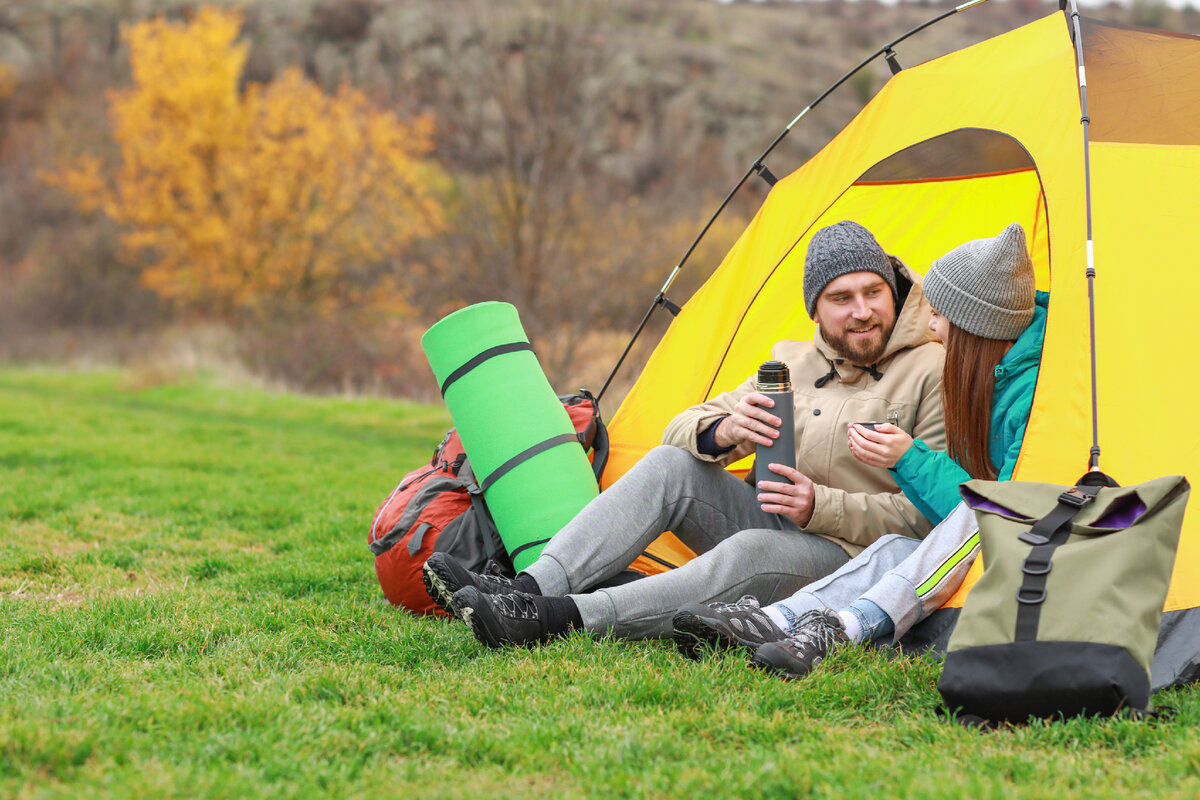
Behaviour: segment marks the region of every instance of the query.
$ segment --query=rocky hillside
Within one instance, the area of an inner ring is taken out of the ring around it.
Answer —
[[[268,83],[293,66],[329,91],[348,82],[403,118],[427,112],[437,124],[435,157],[452,178],[450,230],[417,254],[431,269],[403,272],[416,298],[405,339],[372,342],[359,326],[282,328],[286,335],[236,332],[238,357],[290,383],[312,388],[370,387],[410,393],[426,369],[384,363],[384,358],[413,360],[413,334],[448,309],[481,299],[504,299],[516,303],[551,372],[563,377],[597,347],[602,361],[640,318],[655,290],[728,189],[785,126],[830,84],[885,43],[955,5],[951,2],[723,2],[696,0],[253,0],[244,3],[243,41],[248,50],[243,82]],[[121,31],[155,14],[186,21],[198,4],[176,0],[4,0],[0,5],[0,299],[0,357],[61,356],[105,342],[126,342],[181,321],[172,308],[141,287],[111,225],[83,217],[43,177],[83,154],[112,158],[114,149],[106,111],[106,91],[128,85],[128,53]],[[991,0],[940,22],[896,48],[900,65],[913,65],[1041,17],[1058,7],[1038,0]],[[777,176],[793,170],[843,126],[889,75],[881,59],[853,77],[795,128],[767,162]],[[764,182],[751,180],[697,253],[674,291],[684,297],[719,259],[766,193]],[[1088,10],[1094,16],[1200,33],[1200,13],[1142,1]]]

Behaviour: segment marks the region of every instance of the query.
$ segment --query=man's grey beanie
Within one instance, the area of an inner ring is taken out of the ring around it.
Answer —
[[[925,276],[922,286],[924,293],[934,309],[957,327],[983,338],[1001,340],[1015,340],[1032,320],[1034,312],[1035,286],[1034,272],[1023,229],[1018,223],[1012,223],[996,237],[967,241],[935,261]]]
[[[815,319],[815,308],[817,299],[828,283],[845,274],[860,271],[870,271],[879,275],[889,284],[894,298],[897,293],[895,271],[889,259],[870,231],[861,225],[851,221],[842,221],[816,231],[810,241],[806,255],[803,285],[806,309],[810,317]]]

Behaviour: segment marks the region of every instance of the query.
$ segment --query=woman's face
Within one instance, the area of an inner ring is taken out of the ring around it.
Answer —
[[[934,332],[943,343],[946,342],[950,325],[949,321],[933,308],[928,325],[929,329]]]

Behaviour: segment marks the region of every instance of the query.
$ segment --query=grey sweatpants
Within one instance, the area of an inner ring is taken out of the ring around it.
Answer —
[[[892,619],[896,629],[892,642],[899,640],[911,627],[937,609],[957,590],[979,551],[978,526],[974,513],[965,503],[961,503],[921,541],[894,534],[882,537],[853,559],[829,575],[804,587],[793,595],[774,604],[786,619],[794,619],[805,612],[817,608],[844,609],[861,597],[876,604]]]
[[[789,595],[847,562],[850,557],[832,541],[802,531],[785,516],[762,512],[755,489],[714,463],[705,462],[674,446],[655,447],[612,486],[590,503],[547,544],[537,561],[523,571],[534,578],[545,596],[570,596],[578,606],[585,629],[632,639],[670,636],[672,615],[686,603],[730,602],[748,593],[766,603]],[[670,530],[699,556],[676,569],[619,586],[578,594],[624,570],[661,532]]]

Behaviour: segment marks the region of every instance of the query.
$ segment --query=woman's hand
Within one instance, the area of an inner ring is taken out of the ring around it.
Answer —
[[[877,423],[874,431],[853,423],[848,426],[849,449],[852,455],[862,463],[872,466],[887,468],[892,468],[912,445],[913,441],[912,437],[902,429],[890,423]]]

